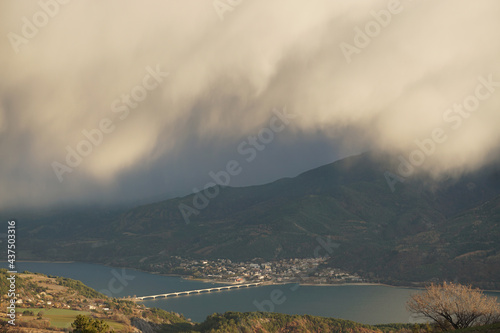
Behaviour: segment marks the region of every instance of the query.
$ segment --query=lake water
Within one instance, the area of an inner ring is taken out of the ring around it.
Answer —
[[[347,319],[367,324],[416,322],[404,308],[410,294],[418,291],[414,289],[373,285],[315,286],[300,286],[289,284],[246,288],[242,289],[175,297],[170,298],[144,301],[145,306],[159,308],[180,313],[196,322],[201,322],[209,315],[215,312],[237,311],[241,312],[260,311],[271,311],[290,314],[306,314]],[[20,273],[25,270],[76,279],[97,290],[113,297],[154,295],[155,294],[207,288],[221,285],[185,280],[179,277],[163,276],[128,269],[114,268],[96,264],[74,263],[51,263],[17,262],[17,269]],[[498,297],[500,293],[491,293]]]

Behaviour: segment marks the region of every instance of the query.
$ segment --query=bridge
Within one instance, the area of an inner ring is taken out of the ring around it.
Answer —
[[[258,286],[263,283],[255,283],[241,284],[233,285],[218,287],[203,289],[175,292],[146,296],[135,297],[136,300],[147,300],[159,298],[165,298],[175,296],[185,296],[193,294],[208,293],[218,291],[236,289],[249,287]]]

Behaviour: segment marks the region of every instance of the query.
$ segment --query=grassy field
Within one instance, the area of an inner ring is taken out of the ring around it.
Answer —
[[[34,316],[23,316],[23,320],[36,320],[36,316],[38,312],[43,311],[43,318],[49,320],[51,326],[59,328],[67,328],[71,327],[71,324],[75,319],[77,315],[88,315],[91,313],[87,311],[81,311],[65,309],[54,309],[26,308],[18,308],[16,312],[21,313],[26,310],[34,312]],[[109,320],[104,320],[112,329],[116,330],[120,330],[124,326],[117,322]]]

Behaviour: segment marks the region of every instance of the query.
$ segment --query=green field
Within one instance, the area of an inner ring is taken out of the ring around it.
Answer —
[[[33,312],[35,316],[25,316],[22,318],[27,319],[32,318],[36,320],[36,316],[38,312],[43,311],[44,313],[42,317],[49,320],[51,326],[59,328],[67,328],[71,327],[71,324],[75,319],[77,315],[88,315],[91,313],[87,311],[81,311],[65,309],[54,309],[26,308],[18,308],[17,311],[19,313],[28,310]],[[108,320],[103,320],[113,329],[118,330],[124,327],[123,325],[114,321]]]

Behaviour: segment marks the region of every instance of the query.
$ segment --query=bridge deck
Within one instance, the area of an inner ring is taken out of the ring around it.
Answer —
[[[135,299],[137,300],[154,299],[162,297],[165,298],[172,296],[186,296],[192,294],[208,293],[214,291],[218,291],[236,289],[247,287],[257,286],[263,283],[251,283],[235,285],[230,285],[226,286],[201,289],[185,291],[175,292],[153,295],[136,297]]]

